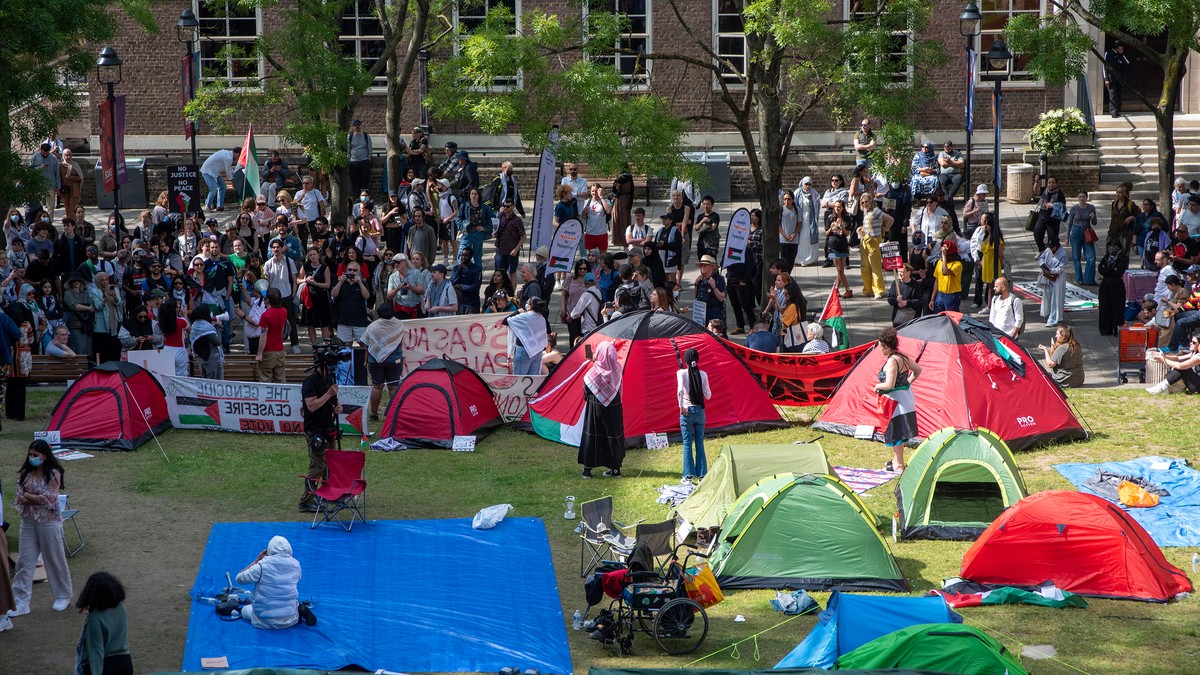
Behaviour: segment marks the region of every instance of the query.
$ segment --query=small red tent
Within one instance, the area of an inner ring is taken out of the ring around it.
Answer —
[[[1026,497],[1000,515],[983,533],[965,555],[960,576],[971,581],[996,586],[1037,586],[1048,579],[1061,589],[1082,595],[1159,602],[1167,602],[1182,592],[1192,592],[1192,586],[1184,572],[1169,563],[1148,533],[1118,506],[1099,497],[1085,493],[1055,490],[1042,492]]]
[[[400,383],[390,402],[380,434],[380,439],[391,439],[407,447],[451,448],[455,436],[481,436],[503,423],[490,388],[475,371],[458,362],[440,359],[433,359],[412,370]]]
[[[679,413],[675,398],[677,372],[682,366],[682,356],[687,349],[695,348],[700,356],[700,366],[708,375],[714,396],[706,405],[706,435],[786,426],[762,385],[746,365],[729,347],[698,324],[683,316],[668,312],[640,311],[626,314],[597,328],[567,354],[541,386],[537,395],[529,404],[530,418],[534,431],[545,438],[570,445],[578,445],[582,428],[584,408],[583,381],[589,365],[583,344],[594,349],[603,341],[614,341],[622,368],[621,398],[626,446],[642,444],[647,433],[668,433],[678,437]]]
[[[999,436],[1014,452],[1043,443],[1082,439],[1087,435],[1068,405],[1066,396],[1044,369],[1024,348],[990,325],[958,313],[939,313],[912,320],[898,329],[900,350],[921,365],[922,373],[914,385],[919,437],[925,438],[946,427],[974,431],[984,427]],[[882,352],[875,348],[858,360],[836,390],[813,428],[853,436],[860,425],[873,426],[880,441],[887,425],[874,390],[884,359]]]
[[[153,436],[162,433],[171,427],[164,390],[152,374],[136,364],[111,361],[93,368],[82,376],[65,392],[52,413],[47,430],[60,432],[62,446],[74,449],[107,450],[134,450]]]

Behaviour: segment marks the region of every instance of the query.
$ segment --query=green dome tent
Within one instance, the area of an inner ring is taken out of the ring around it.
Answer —
[[[974,540],[1004,510],[1027,495],[1019,470],[1007,445],[991,431],[981,428],[975,431],[957,431],[951,427],[936,432],[923,442],[910,460],[896,487],[896,493],[899,510],[899,534],[905,538]]]
[[[820,474],[836,475],[819,443],[799,443],[772,445],[725,445],[709,470],[704,480],[677,508],[677,515],[696,528],[719,526],[733,504],[741,494],[762,479],[779,474]]]
[[[834,670],[900,668],[927,669],[970,675],[1029,675],[1018,660],[1004,645],[980,630],[964,624],[935,623],[910,626],[873,640],[839,657]]]
[[[851,489],[834,476],[807,474],[773,476],[760,481],[738,498],[722,525],[719,543],[711,558],[714,572],[722,589],[759,588],[820,590],[907,591],[908,585],[878,528],[878,520]]]

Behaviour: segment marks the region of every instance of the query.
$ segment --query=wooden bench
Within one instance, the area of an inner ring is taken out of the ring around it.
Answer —
[[[64,383],[68,381],[77,379],[89,370],[89,364],[86,356],[76,356],[64,358],[59,358],[46,355],[33,355],[30,381],[37,384],[48,383]]]
[[[230,354],[225,356],[224,373],[224,379],[234,381],[255,381],[255,371],[256,365],[255,356],[248,354]],[[288,354],[285,360],[285,377],[288,384],[300,384],[308,375],[307,371],[313,362],[310,354]],[[199,364],[193,364],[194,372],[199,376]]]

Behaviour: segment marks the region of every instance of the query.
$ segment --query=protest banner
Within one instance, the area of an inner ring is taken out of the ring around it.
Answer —
[[[150,372],[161,379],[161,376],[175,376],[175,361],[173,352],[154,349],[145,350],[131,350],[127,352],[127,361],[137,365]]]
[[[745,262],[746,249],[750,228],[750,212],[744,208],[740,208],[731,217],[728,229],[725,251],[722,262],[723,269],[731,265]]]
[[[548,272],[570,272],[581,241],[583,237],[583,227],[578,219],[570,219],[561,223],[555,230],[549,249]]]
[[[531,251],[543,246],[549,246],[553,231],[553,212],[556,201],[554,197],[554,190],[556,186],[555,153],[551,148],[547,148],[542,151],[536,185],[534,207],[532,214],[530,237]]]
[[[101,155],[102,180],[105,194],[112,193],[117,186],[128,182],[128,178],[124,150],[125,124],[125,96],[121,95],[102,101],[99,105],[99,136]]]
[[[528,408],[528,403],[536,394],[546,376],[512,375],[481,375],[482,379],[491,387],[498,408],[505,422],[517,421],[524,417]]]
[[[167,395],[168,412],[174,428],[234,431],[251,433],[303,434],[301,385],[226,381],[171,376],[159,378]],[[350,444],[367,432],[365,416],[371,387],[339,386],[338,400],[343,409],[339,422],[344,436]]]
[[[508,328],[501,322],[509,315],[504,313],[489,313],[410,320],[405,321],[402,343],[406,373],[433,359],[446,359],[462,363],[481,375],[509,374],[509,361],[507,351]]]
[[[894,241],[881,242],[880,248],[882,261],[882,269],[888,271],[897,270],[903,267],[903,260],[900,255],[899,248],[899,243]]]
[[[193,213],[202,213],[203,201],[200,190],[201,181],[198,168],[194,165],[179,165],[167,167],[168,200],[170,212],[187,215]]]

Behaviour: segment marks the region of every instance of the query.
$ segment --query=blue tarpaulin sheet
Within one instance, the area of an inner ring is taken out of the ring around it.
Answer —
[[[336,670],[348,666],[406,672],[497,672],[501,667],[534,668],[543,673],[566,674],[573,670],[546,529],[541,519],[507,518],[492,530],[472,530],[470,519],[410,521],[367,521],[348,533],[332,525],[311,530],[307,522],[213,524],[195,583],[182,670],[201,671],[201,658],[226,656],[230,668],[282,667]],[[313,600],[317,626],[299,625],[281,630],[259,630],[244,621],[220,621],[213,607],[195,599],[218,594],[226,585],[226,571],[234,575],[253,561],[274,534],[287,537],[302,568],[300,599]]]
[[[1182,460],[1155,456],[1148,456],[1127,461],[1096,464],[1079,463],[1054,465],[1055,469],[1082,492],[1098,494],[1083,484],[1101,470],[1116,474],[1145,478],[1150,483],[1168,491],[1170,495],[1161,497],[1159,506],[1149,508],[1125,508],[1126,512],[1145,529],[1159,546],[1179,547],[1200,545],[1200,472],[1185,465]]]

